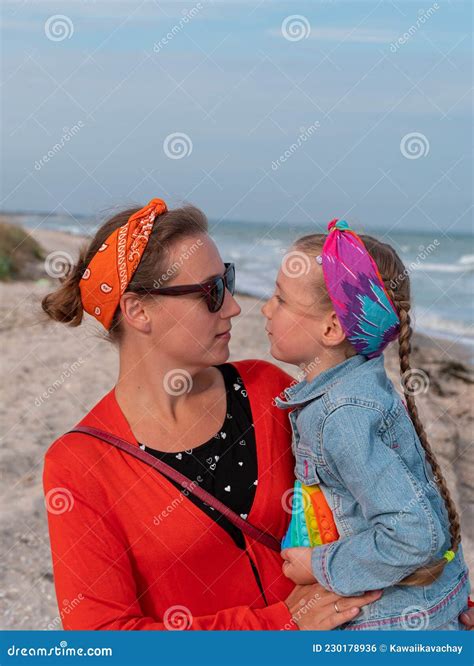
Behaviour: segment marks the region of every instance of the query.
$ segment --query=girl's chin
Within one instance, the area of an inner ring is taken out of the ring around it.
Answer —
[[[276,360],[286,363],[294,365],[299,365],[296,361],[292,360],[293,356],[289,353],[285,353],[285,351],[280,349],[277,344],[274,343],[270,336],[270,347],[269,352],[272,357]]]
[[[270,347],[269,352],[273,358],[277,359],[275,360],[285,361],[285,358],[282,357],[280,350],[279,350],[277,345],[273,342],[271,338],[270,339]]]

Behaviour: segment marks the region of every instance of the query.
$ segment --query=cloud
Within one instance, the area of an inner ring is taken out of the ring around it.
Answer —
[[[385,30],[376,28],[354,28],[349,26],[340,28],[326,27],[316,27],[312,26],[308,38],[320,41],[331,42],[366,43],[385,44],[390,43],[397,38],[398,34],[394,31]],[[268,32],[275,36],[282,37],[281,29],[272,29]]]

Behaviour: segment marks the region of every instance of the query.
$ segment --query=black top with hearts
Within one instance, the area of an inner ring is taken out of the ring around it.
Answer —
[[[162,460],[195,482],[246,520],[251,509],[257,485],[257,459],[254,429],[250,405],[243,382],[235,367],[229,363],[217,366],[223,376],[227,395],[227,413],[222,427],[210,440],[190,450],[177,453],[163,452],[145,446],[145,450]],[[242,532],[216,510],[190,493],[187,497],[225,529],[240,548],[246,548]]]

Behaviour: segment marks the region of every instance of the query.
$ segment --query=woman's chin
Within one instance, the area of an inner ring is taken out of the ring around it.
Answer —
[[[230,355],[229,342],[220,341],[218,345],[214,345],[214,346],[209,352],[209,356],[212,356],[213,361],[213,365],[224,363],[227,361]]]

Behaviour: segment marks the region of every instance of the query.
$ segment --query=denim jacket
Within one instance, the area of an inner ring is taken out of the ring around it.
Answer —
[[[428,586],[401,586],[396,584],[420,567],[440,558],[450,546],[449,524],[446,510],[429,464],[405,405],[385,372],[383,356],[370,359],[358,354],[319,374],[311,381],[304,380],[284,390],[286,400],[275,398],[278,408],[293,408],[289,415],[293,434],[292,448],[296,460],[295,475],[305,485],[319,484],[332,511],[340,537],[337,541],[313,548],[312,565],[314,576],[327,589],[346,596],[357,595],[369,590],[385,588],[381,599],[364,608],[356,619],[343,627],[347,629],[393,629],[416,628],[437,629],[456,619],[459,613],[466,609],[469,590],[468,574],[461,547],[438,579]]]

